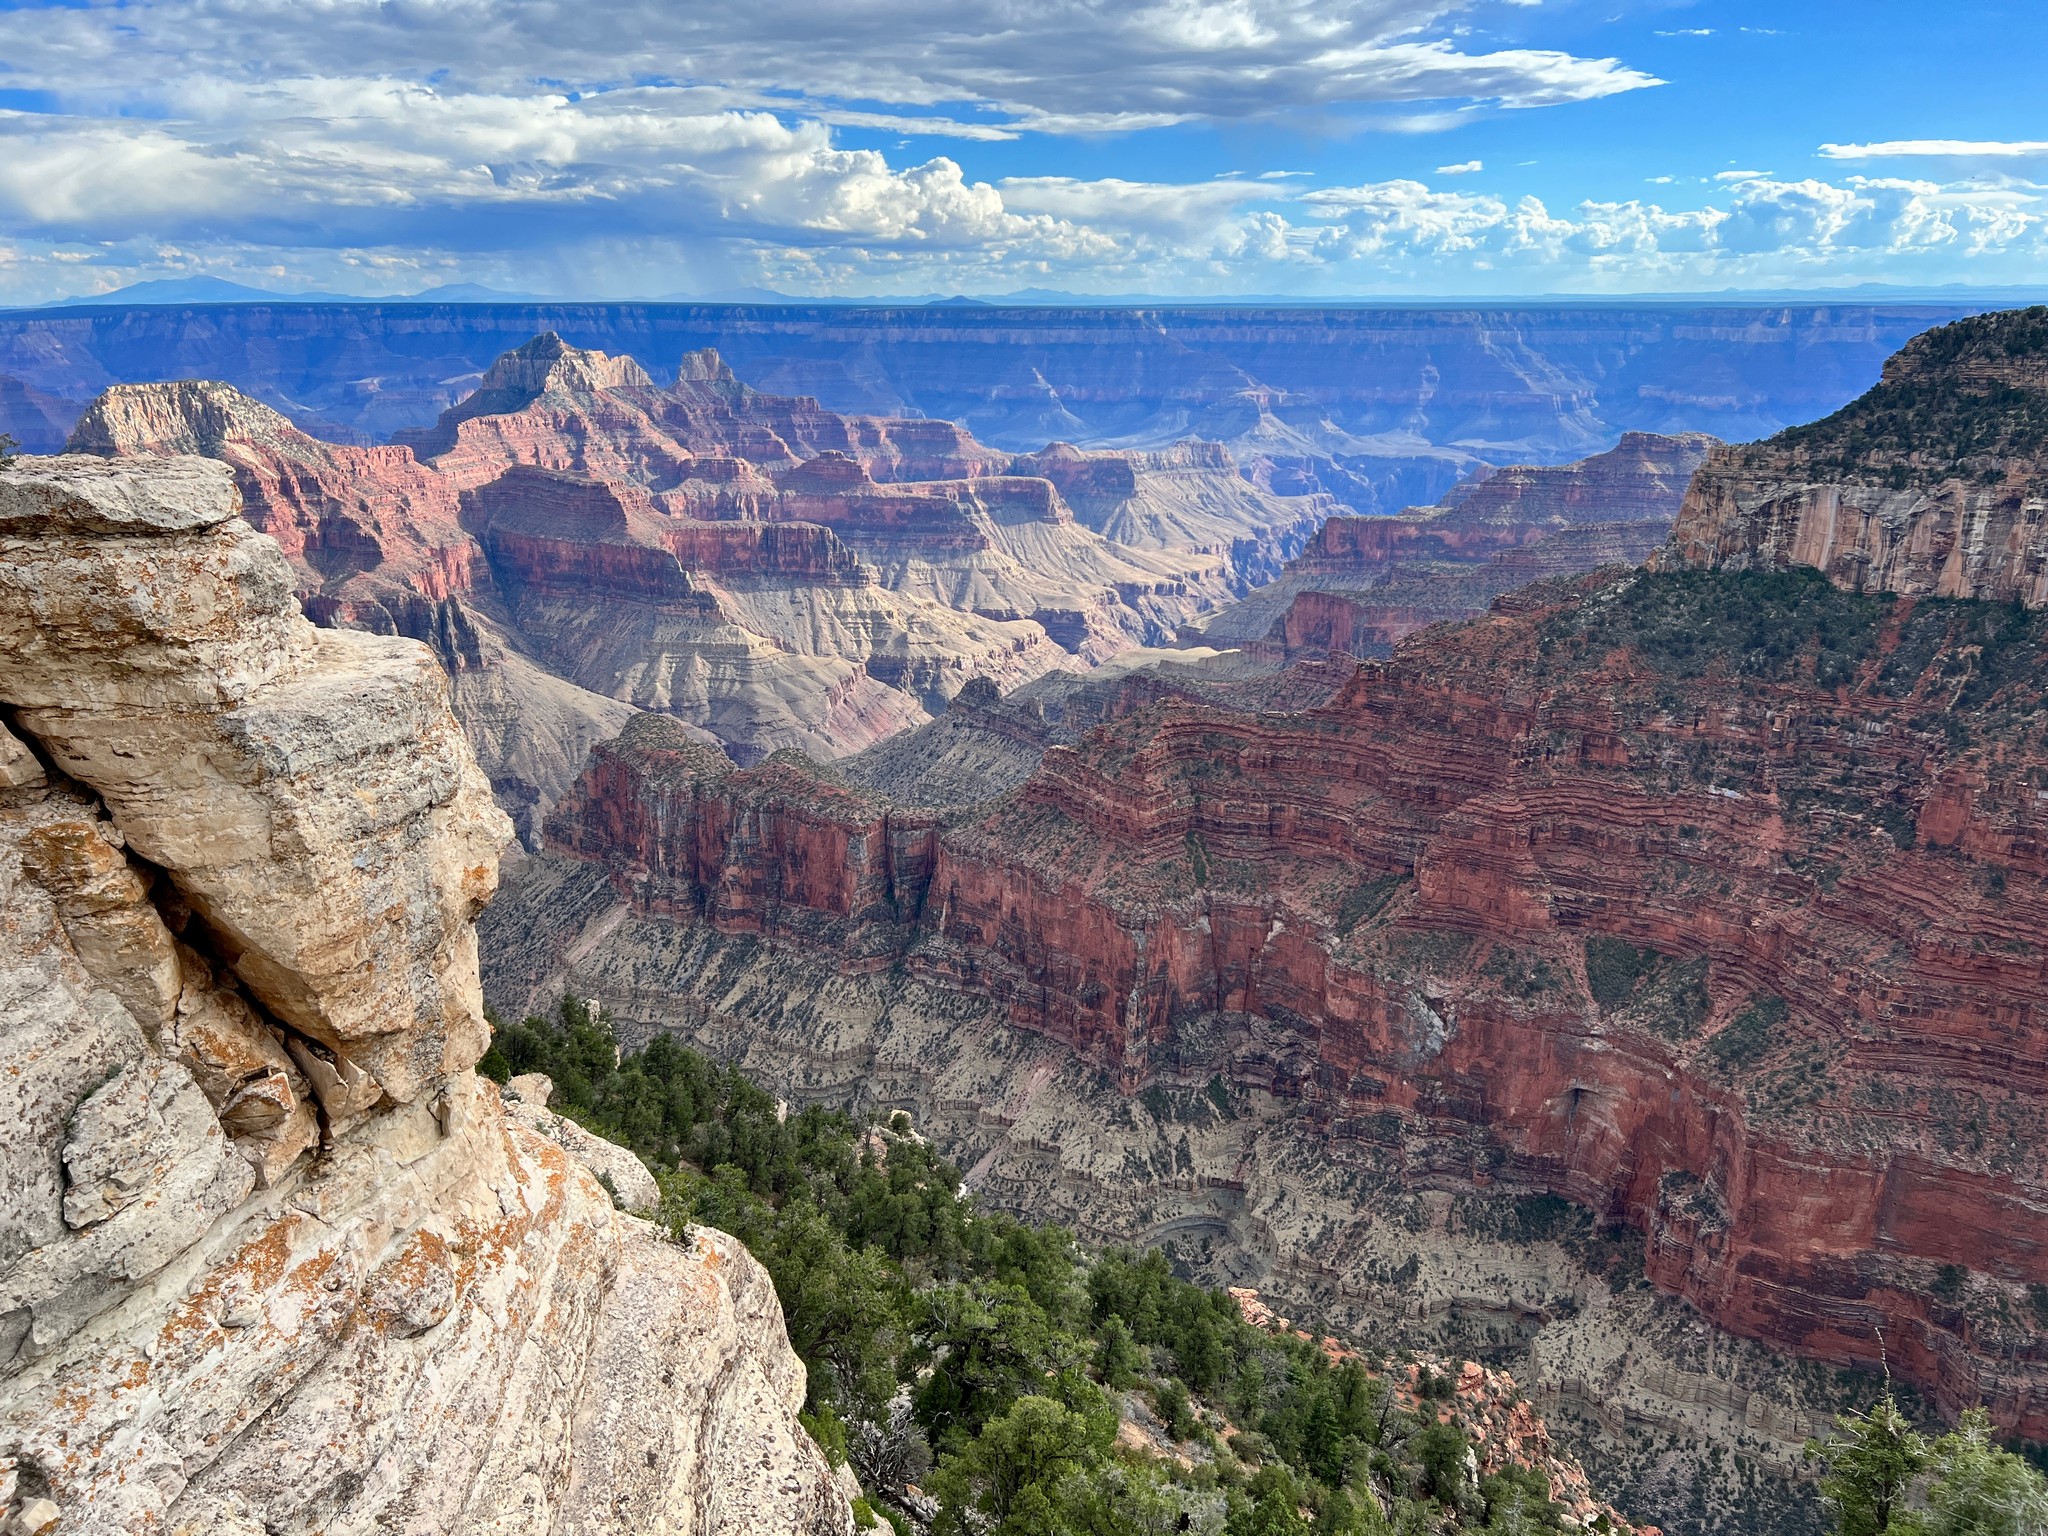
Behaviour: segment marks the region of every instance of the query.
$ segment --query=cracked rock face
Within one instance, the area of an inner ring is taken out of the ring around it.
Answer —
[[[804,1385],[766,1275],[731,1238],[699,1231],[685,1244],[617,1210],[579,1142],[543,1127],[539,1103],[516,1120],[471,1069],[484,1044],[472,919],[492,891],[506,827],[447,708],[446,683],[422,646],[381,636],[315,631],[297,611],[278,547],[243,524],[226,468],[193,458],[134,464],[27,459],[0,475],[0,1043],[0,1529],[84,1533],[721,1531],[850,1529],[847,1501],[795,1419]]]

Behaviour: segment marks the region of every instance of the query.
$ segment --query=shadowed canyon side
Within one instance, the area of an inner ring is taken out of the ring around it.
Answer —
[[[318,441],[226,385],[199,382],[115,387],[97,400],[72,433],[71,449],[113,457],[194,451],[232,465],[252,522],[283,544],[308,611],[323,623],[408,635],[431,644],[454,680],[454,703],[499,795],[528,841],[595,741],[613,733],[635,707],[672,711],[747,759],[790,745],[824,757],[856,750],[928,718],[975,675],[1007,688],[1162,638],[1230,591],[1231,571],[1268,537],[1296,541],[1328,504],[1322,497],[1277,497],[1241,481],[1226,456],[1059,455],[1060,471],[1091,478],[1098,513],[1168,510],[1196,519],[1211,548],[1125,547],[1078,523],[1052,481],[944,422],[840,416],[811,401],[750,390],[711,352],[686,357],[673,387],[657,389],[638,365],[540,337],[497,360],[469,396],[404,445],[361,449]]]
[[[1431,624],[1481,614],[1496,597],[1537,580],[1581,574],[1608,564],[1637,565],[1664,545],[1694,473],[1715,443],[1701,433],[1667,436],[1629,432],[1613,450],[1568,465],[1507,467],[1459,485],[1434,506],[1387,518],[1331,517],[1272,583],[1184,628],[1183,637],[1211,645],[1239,645],[1253,659],[1282,662],[1325,655],[1384,656],[1405,637]]]
[[[767,1276],[732,1238],[701,1229],[685,1244],[623,1212],[537,1104],[512,1117],[472,1068],[486,1046],[473,929],[509,831],[448,708],[447,682],[428,650],[404,638],[313,627],[296,608],[285,554],[239,518],[235,474],[208,458],[118,459],[24,459],[0,475],[0,1026],[12,1070],[0,1092],[0,1444],[9,1527],[88,1536],[382,1530],[530,1532],[852,1531],[845,1495],[795,1419],[804,1383]]]

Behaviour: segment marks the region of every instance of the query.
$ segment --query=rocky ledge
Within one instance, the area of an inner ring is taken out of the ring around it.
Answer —
[[[1887,363],[1881,383],[1833,415],[1758,443],[1716,449],[1689,490],[1661,564],[1741,570],[1812,565],[1844,589],[1983,599],[2048,607],[2048,307],[1978,316],[1919,335]]]
[[[6,1530],[94,1533],[850,1531],[850,1507],[794,1416],[804,1385],[766,1275],[732,1238],[699,1229],[685,1243],[623,1212],[530,1081],[515,1117],[472,1069],[485,1044],[473,931],[509,831],[449,711],[446,681],[423,646],[391,637],[315,629],[297,610],[284,554],[240,519],[233,474],[215,461],[176,457],[146,462],[29,458],[0,479],[0,1006],[0,1477]]]

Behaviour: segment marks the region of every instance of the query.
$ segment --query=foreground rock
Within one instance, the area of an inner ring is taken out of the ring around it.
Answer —
[[[0,737],[0,1037],[12,1067],[0,1096],[0,1428],[11,1527],[79,1533],[490,1532],[848,1530],[851,1515],[822,1458],[794,1422],[804,1385],[766,1276],[731,1238],[701,1231],[685,1246],[619,1211],[572,1141],[516,1121],[471,1069],[484,1044],[472,919],[493,888],[506,827],[447,709],[445,685],[429,654],[407,640],[315,629],[297,611],[283,554],[239,519],[230,471],[200,458],[131,463],[30,459],[0,474],[0,693],[13,729]]]

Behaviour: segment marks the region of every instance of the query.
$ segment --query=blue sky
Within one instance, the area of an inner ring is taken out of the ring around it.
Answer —
[[[757,0],[741,5],[645,0],[0,0],[0,302],[33,302],[154,277],[208,274],[272,288],[398,293],[454,281],[588,297],[703,293],[759,285],[799,294],[1001,293],[1031,286],[1094,294],[1513,295],[2048,282],[2048,7],[2011,1],[1803,0],[1147,0]]]

